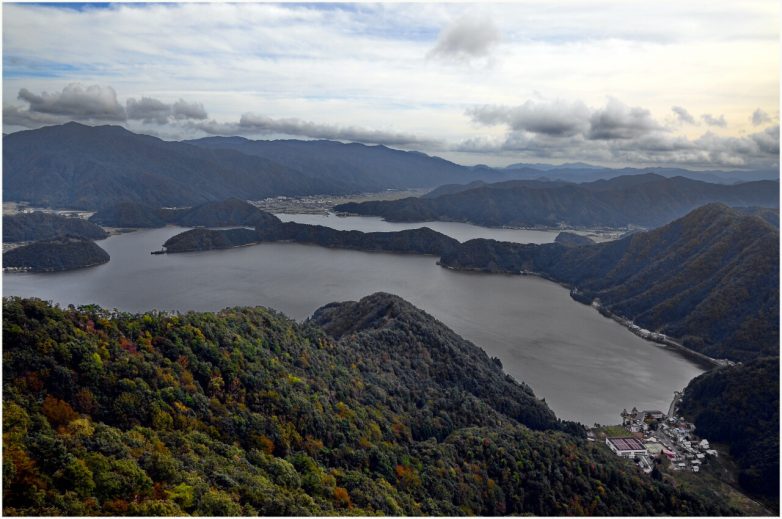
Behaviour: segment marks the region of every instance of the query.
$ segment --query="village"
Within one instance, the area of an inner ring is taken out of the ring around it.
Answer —
[[[681,392],[676,392],[668,414],[658,410],[638,410],[634,407],[629,413],[625,408],[620,414],[623,425],[612,427],[596,427],[588,431],[587,436],[590,441],[602,441],[616,455],[634,460],[642,471],[649,474],[654,470],[655,463],[667,459],[672,471],[687,471],[698,473],[710,457],[718,457],[718,452],[711,447],[707,439],[697,437],[694,424],[688,422],[682,417],[675,415],[676,404],[681,397]]]

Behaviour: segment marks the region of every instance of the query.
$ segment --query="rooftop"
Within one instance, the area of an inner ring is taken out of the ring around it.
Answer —
[[[637,439],[632,437],[623,437],[619,438],[606,438],[617,450],[622,451],[630,451],[645,450],[645,448],[641,442]]]

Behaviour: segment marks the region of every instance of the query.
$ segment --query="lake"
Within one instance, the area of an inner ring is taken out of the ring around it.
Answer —
[[[261,305],[275,308],[300,321],[324,304],[335,301],[355,300],[377,291],[393,292],[421,308],[502,361],[506,372],[530,385],[538,396],[544,398],[559,417],[591,423],[617,423],[622,408],[659,409],[666,412],[675,390],[679,390],[703,370],[677,353],[638,338],[612,320],[603,317],[590,307],[574,302],[565,288],[538,278],[458,272],[438,267],[434,257],[339,250],[296,244],[271,243],[229,250],[167,255],[151,255],[165,240],[184,229],[168,227],[112,236],[98,243],[111,255],[111,262],[94,268],[61,273],[37,274],[25,273],[3,274],[3,295],[33,296],[63,304],[96,304],[128,311],[161,310],[217,310],[228,306]]]

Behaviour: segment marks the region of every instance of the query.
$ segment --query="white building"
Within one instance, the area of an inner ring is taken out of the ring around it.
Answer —
[[[618,438],[606,438],[606,443],[613,452],[619,456],[629,458],[647,455],[647,450],[638,439],[631,437],[622,437]]]

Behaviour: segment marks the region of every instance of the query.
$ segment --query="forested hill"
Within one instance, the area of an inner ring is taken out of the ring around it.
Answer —
[[[20,242],[44,240],[49,240],[63,237],[67,235],[80,237],[91,240],[99,240],[107,237],[108,233],[99,226],[80,218],[70,217],[36,211],[31,213],[23,213],[12,215],[3,215],[3,242]]]
[[[468,241],[441,259],[441,265],[452,268],[517,273],[523,270],[536,272],[579,289],[576,298],[585,302],[598,298],[604,308],[633,320],[640,326],[683,339],[685,345],[713,357],[746,360],[765,355],[777,355],[779,350],[779,231],[758,217],[745,215],[720,204],[709,204],[663,227],[607,243],[567,248],[557,244],[539,245],[522,245],[481,239]]]
[[[779,463],[779,356],[710,371],[694,379],[686,389],[680,407],[681,412],[695,423],[699,435],[712,441],[729,444],[731,456],[739,463],[738,482],[746,492],[763,500],[778,511],[780,494]]]
[[[513,177],[507,173],[494,171],[479,171],[420,153],[394,150],[385,147],[324,141],[247,141],[241,138],[225,139],[218,138],[187,142],[170,142],[146,135],[136,134],[118,126],[86,126],[75,122],[33,130],[17,132],[3,137],[3,195],[5,200],[24,200],[40,206],[81,208],[95,210],[124,202],[133,202],[155,207],[194,206],[205,202],[235,197],[254,200],[277,195],[346,194],[397,188],[434,187],[441,184],[467,182],[484,177],[494,181]]]
[[[240,137],[210,137],[186,142],[207,149],[234,150],[248,155],[261,157],[290,167],[313,177],[324,179],[337,185],[346,185],[363,192],[396,189],[431,187],[448,183],[459,183],[479,179],[492,182],[513,178],[512,173],[489,169],[479,170],[459,165],[443,159],[418,152],[396,150],[380,145],[369,145],[321,140],[312,141],[290,140],[251,140]]]
[[[247,202],[237,198],[230,198],[225,200],[212,201],[186,208],[156,208],[143,204],[131,202],[122,202],[102,209],[91,216],[89,221],[111,227],[162,227],[168,224],[180,225],[187,227],[210,227],[267,225],[279,223],[279,219]]]
[[[3,253],[3,268],[15,269],[34,272],[56,272],[96,266],[108,262],[110,258],[109,254],[93,241],[73,236],[66,236],[50,240],[38,241],[9,250]]]
[[[299,324],[264,308],[236,308],[214,313],[128,315],[92,307],[60,309],[37,300],[5,299],[3,332],[4,510],[5,515],[348,515],[462,515],[530,514],[539,515],[705,515],[737,513],[718,502],[708,502],[644,476],[629,462],[568,432],[573,426],[559,421],[528,387],[515,383],[483,352],[419,310],[393,296],[377,294],[356,303],[330,305],[317,312],[311,321]]]
[[[461,221],[490,226],[595,226],[624,227],[630,225],[653,227],[667,223],[706,203],[719,202],[735,206],[779,207],[779,182],[765,180],[733,185],[713,184],[681,177],[667,178],[654,174],[645,174],[619,177],[582,184],[572,184],[560,182],[512,181],[483,185],[459,190],[453,186],[446,186],[437,197],[437,190],[426,197],[344,204],[336,206],[336,210],[356,214],[380,216],[390,221],[425,221],[434,220]]]

